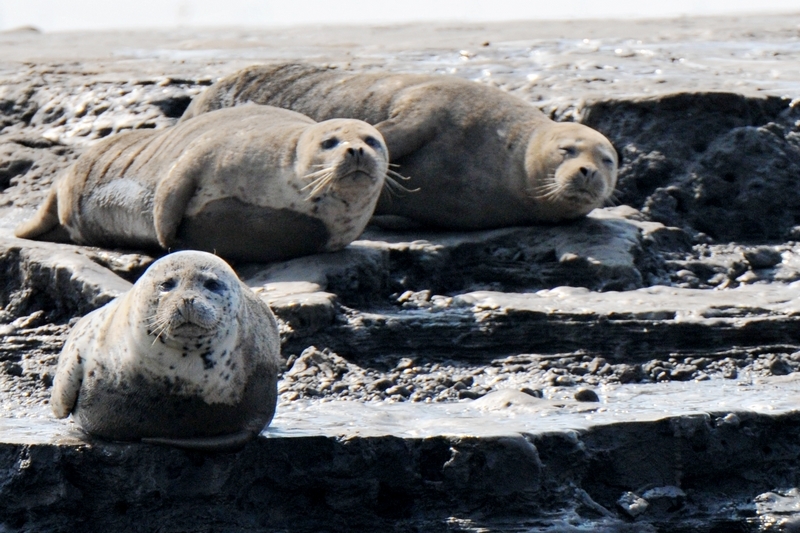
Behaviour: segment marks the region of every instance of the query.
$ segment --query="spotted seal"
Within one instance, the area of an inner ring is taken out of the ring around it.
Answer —
[[[403,185],[418,192],[381,198],[374,214],[402,216],[428,225],[457,229],[479,229],[538,223],[555,223],[581,217],[605,203],[617,184],[618,154],[607,138],[583,124],[553,122],[536,107],[501,90],[453,76],[373,73],[356,74],[307,65],[252,66],[222,79],[193,100],[182,117],[183,121],[212,110],[251,102],[293,109],[320,121],[334,116],[361,119],[374,125],[384,137],[396,172],[411,179]]]
[[[35,217],[15,228],[17,237],[50,240],[64,233],[75,243],[112,247],[205,250],[229,259],[252,261],[273,261],[342,248],[360,235],[369,220],[382,189],[388,167],[388,152],[379,131],[360,120],[336,119],[318,123],[298,113],[273,107],[256,106],[222,109],[159,131],[134,131],[108,138],[89,149],[53,187]]]
[[[276,406],[280,340],[276,319],[267,305],[241,282],[229,265],[220,258],[206,252],[182,251],[167,255],[152,264],[129,291],[80,319],[71,331],[59,357],[50,403],[55,417],[64,418],[71,414],[76,424],[90,435],[112,440],[162,442],[188,447],[218,447],[245,441],[261,431],[272,420]]]

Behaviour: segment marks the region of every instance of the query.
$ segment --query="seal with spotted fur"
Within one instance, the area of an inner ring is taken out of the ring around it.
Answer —
[[[105,139],[88,150],[52,188],[48,198],[34,217],[15,229],[17,237],[57,241],[65,233],[75,243],[112,247],[206,250],[227,258],[250,261],[271,261],[341,249],[359,236],[370,219],[387,174],[388,152],[379,131],[363,121],[339,118],[318,123],[298,113],[269,106],[252,106],[218,110],[160,131],[135,131]]]
[[[162,442],[187,447],[220,447],[252,438],[271,422],[276,406],[280,342],[277,322],[269,307],[245,285],[222,259],[206,252],[184,251],[168,255],[153,263],[128,292],[80,319],[70,333],[60,355],[52,390],[51,407],[56,417],[65,418],[71,413],[78,426],[91,435],[113,440]]]
[[[404,185],[418,192],[381,198],[374,214],[402,216],[429,225],[457,229],[491,228],[536,223],[555,223],[581,217],[608,200],[616,186],[618,157],[613,145],[600,133],[582,124],[553,122],[536,107],[502,90],[452,76],[372,73],[355,74],[306,65],[252,66],[220,80],[192,101],[181,120],[216,109],[250,102],[293,109],[319,121],[337,116],[360,119],[373,124],[385,139],[395,171],[411,180]]]

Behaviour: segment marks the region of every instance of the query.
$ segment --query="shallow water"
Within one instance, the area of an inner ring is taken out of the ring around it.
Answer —
[[[600,403],[580,402],[571,399],[572,388],[547,389],[543,400],[510,389],[498,391],[478,400],[435,404],[411,403],[298,400],[280,404],[274,422],[262,434],[268,438],[323,436],[341,438],[390,436],[415,439],[438,436],[487,437],[583,430],[598,426],[627,422],[645,422],[679,416],[748,412],[777,415],[800,409],[800,376],[794,374],[782,377],[694,382],[671,382],[650,384],[608,385],[598,388]],[[24,415],[13,418],[0,418],[0,440],[7,443],[30,444],[79,444],[81,436],[71,422],[53,419],[46,405],[27,410]],[[722,419],[735,424],[735,418]]]

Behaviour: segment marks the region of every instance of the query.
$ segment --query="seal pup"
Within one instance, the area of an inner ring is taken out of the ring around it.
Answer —
[[[167,255],[152,264],[128,292],[80,319],[71,331],[60,354],[50,402],[55,417],[64,418],[71,413],[76,424],[89,434],[111,440],[160,442],[187,447],[224,447],[251,439],[272,421],[276,405],[280,342],[277,322],[269,307],[244,284],[225,261],[207,252],[183,251]]]
[[[534,106],[501,90],[452,76],[372,73],[354,74],[306,65],[291,64],[274,66],[252,66],[222,79],[193,100],[185,112],[182,121],[215,109],[252,102],[293,109],[320,121],[334,116],[361,119],[374,125],[384,137],[396,172],[411,179],[405,186],[420,190],[413,194],[383,195],[374,214],[403,216],[428,225],[454,229],[483,229],[535,223],[556,223],[581,217],[605,203],[616,186],[618,158],[615,148],[602,134],[582,124],[553,122]]]
[[[335,119],[318,123],[298,113],[273,107],[253,105],[216,111],[161,131],[134,131],[109,138],[88,149],[53,187],[37,215],[14,230],[17,237],[46,240],[65,232],[74,243],[110,247],[206,250],[230,259],[250,261],[273,261],[343,248],[359,236],[372,215],[388,170],[388,153],[380,132],[365,122],[349,119]]]

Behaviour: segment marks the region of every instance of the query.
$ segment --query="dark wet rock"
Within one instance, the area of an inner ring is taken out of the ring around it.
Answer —
[[[0,305],[5,316],[16,317],[27,315],[39,310],[45,310],[52,321],[62,321],[67,318],[84,314],[106,303],[129,289],[131,284],[77,251],[73,246],[0,238],[0,265],[5,285],[0,297]]]
[[[744,251],[744,257],[753,269],[761,269],[774,267],[782,262],[782,257],[781,252],[771,247],[762,246],[751,250]]]
[[[792,373],[795,369],[791,364],[781,357],[776,357],[770,361],[768,367],[771,374],[779,376],[782,375],[786,375]]]
[[[9,531],[63,531],[84,519],[87,532],[150,528],[175,529],[194,524],[246,531],[289,528],[299,532],[319,531],[322,523],[326,528],[345,529],[452,531],[452,516],[504,532],[503,518],[513,514],[518,521],[557,520],[580,509],[582,523],[598,520],[608,528],[597,531],[716,531],[710,528],[696,529],[698,523],[724,522],[723,530],[739,530],[758,508],[759,516],[788,516],[797,496],[790,490],[775,492],[771,487],[792,477],[787,468],[795,454],[800,424],[795,413],[776,417],[747,414],[738,427],[713,423],[720,415],[673,418],[643,423],[601,425],[579,432],[543,432],[517,436],[401,438],[391,435],[367,438],[308,436],[258,438],[237,453],[201,454],[166,447],[94,441],[88,445],[68,436],[59,444],[0,442],[4,483],[0,484],[0,524]],[[691,471],[692,492],[672,484]],[[625,529],[625,522],[634,518],[638,529]]]
[[[574,395],[574,399],[580,402],[598,402],[600,401],[599,397],[596,392],[590,389],[584,388],[579,388]]]
[[[542,398],[543,394],[541,390],[528,388],[529,387],[524,387],[520,389],[520,391],[531,396],[535,398]]]
[[[647,490],[642,493],[642,497],[649,505],[650,512],[661,514],[677,512],[685,502],[686,498],[686,493],[678,487],[674,486],[662,486],[652,488]]]
[[[783,238],[796,224],[798,199],[794,185],[800,169],[800,149],[787,139],[790,132],[775,124],[781,114],[789,109],[790,100],[776,97],[757,98],[728,93],[696,93],[667,95],[622,101],[593,102],[585,108],[583,122],[604,132],[619,146],[624,147],[618,187],[620,200],[639,209],[651,219],[669,226],[683,227],[689,226],[720,241],[747,241]],[[764,218],[766,212],[776,213],[775,217]]]
[[[644,378],[644,373],[640,365],[619,365],[622,367],[617,372],[620,383],[632,383],[640,381]]]

